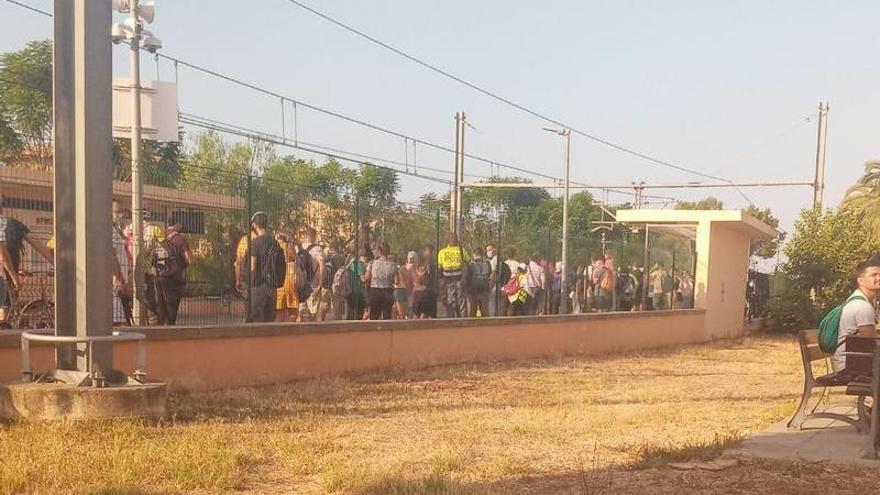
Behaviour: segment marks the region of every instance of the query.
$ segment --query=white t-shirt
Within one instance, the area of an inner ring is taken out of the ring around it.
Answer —
[[[857,333],[859,326],[876,325],[876,314],[873,305],[867,301],[867,297],[858,289],[852,295],[861,295],[866,300],[854,300],[845,305],[841,313],[840,324],[838,331],[838,341],[839,345],[832,357],[832,366],[833,370],[838,371],[844,369],[845,365],[845,343],[846,337]]]

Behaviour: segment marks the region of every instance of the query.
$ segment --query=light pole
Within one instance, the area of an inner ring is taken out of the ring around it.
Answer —
[[[124,22],[112,25],[111,38],[114,43],[127,42],[130,46],[131,131],[131,172],[132,212],[132,260],[137,270],[139,257],[143,248],[143,225],[142,186],[140,163],[141,139],[141,98],[140,75],[140,49],[144,48],[152,54],[162,47],[162,42],[149,31],[143,28],[143,23],[152,23],[155,16],[155,6],[151,0],[139,6],[139,0],[113,0],[113,8],[118,12],[131,14]],[[133,286],[133,316],[136,323],[141,323],[141,316],[138,289],[136,282]]]
[[[571,133],[569,129],[565,128],[560,130],[545,128],[543,130],[556,133],[565,139],[565,166],[564,179],[562,241],[562,253],[561,257],[562,265],[560,289],[560,303],[562,306],[560,313],[568,314],[567,282],[568,262],[569,212],[570,165],[570,141]]]

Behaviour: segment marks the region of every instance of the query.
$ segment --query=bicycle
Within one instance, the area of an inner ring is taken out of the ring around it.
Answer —
[[[54,283],[48,283],[54,276],[54,271],[19,272],[20,285],[16,288],[11,288],[9,295],[10,303],[5,323],[8,328],[30,330],[54,328],[55,320],[55,308],[53,300],[54,294]],[[36,280],[36,298],[28,299],[22,296],[22,288],[32,280]]]

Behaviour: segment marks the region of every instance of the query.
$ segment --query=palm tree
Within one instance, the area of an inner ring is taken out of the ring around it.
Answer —
[[[842,207],[851,211],[858,215],[864,223],[875,235],[880,236],[880,160],[870,160],[865,163],[865,173],[854,185],[847,190],[842,203]]]

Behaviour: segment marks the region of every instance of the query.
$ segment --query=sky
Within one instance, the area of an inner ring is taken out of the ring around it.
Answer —
[[[668,162],[735,181],[814,180],[818,101],[829,101],[825,205],[833,208],[861,174],[865,160],[879,158],[880,65],[878,61],[880,1],[610,1],[560,0],[556,2],[435,0],[303,0],[306,4],[398,48],[527,107],[586,132]],[[157,0],[157,17],[150,29],[163,41],[165,53],[270,89],[284,95],[437,144],[453,147],[455,111],[467,112],[466,151],[492,160],[559,177],[563,174],[562,138],[541,130],[549,124],[428,70],[348,32],[284,0],[231,1]],[[144,58],[142,77],[178,82],[180,111],[281,135],[281,101],[193,71]],[[576,135],[572,137],[572,180],[594,183],[683,182],[704,179],[636,158]],[[412,161],[411,143],[298,107],[296,114],[297,139],[400,162]],[[51,37],[51,20],[0,0],[0,52],[20,49],[28,40]],[[811,187],[749,189],[743,191],[758,207],[770,207],[790,232],[800,211],[812,203]],[[729,207],[746,207],[749,202],[732,189],[650,191],[656,195],[694,201],[712,193]],[[451,154],[417,146],[416,164],[446,171],[422,173],[450,179],[454,161]],[[445,192],[449,187],[419,178],[404,178],[400,198],[411,202],[428,191]],[[494,171],[489,164],[467,159],[465,173],[488,177]],[[114,74],[128,75],[127,52],[115,48]],[[285,111],[285,131],[292,138],[292,109],[289,103]],[[52,10],[48,0],[19,0],[38,8]],[[633,195],[609,194],[610,202],[628,201]],[[522,173],[501,169],[500,174],[545,180]],[[278,152],[313,158],[290,148]]]

